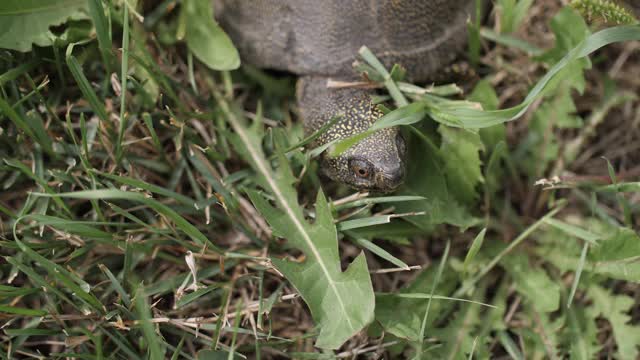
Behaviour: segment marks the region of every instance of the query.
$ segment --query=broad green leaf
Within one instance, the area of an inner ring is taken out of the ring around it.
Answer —
[[[614,278],[636,282],[640,282],[640,263],[637,261],[640,256],[640,238],[633,230],[626,228],[616,228],[611,235],[601,240],[598,246],[593,246],[588,257],[591,266],[586,267],[584,271],[590,271],[605,275]]]
[[[88,5],[86,0],[1,0],[0,5],[0,48],[4,48],[26,52],[31,50],[33,44],[40,46],[51,46],[57,38],[51,31],[49,27],[60,25],[70,19],[75,20],[86,19]]]
[[[469,100],[481,104],[484,110],[496,110],[499,105],[499,99],[495,90],[488,79],[483,79],[478,82],[468,97]],[[504,124],[500,124],[485,128],[479,130],[479,134],[488,150],[493,149],[499,143],[502,141],[506,141],[506,132]]]
[[[387,333],[415,342],[419,341],[423,318],[430,298],[429,292],[436,277],[436,270],[434,266],[421,272],[413,282],[403,289],[391,294],[376,294],[376,302],[375,317]],[[441,278],[433,293],[440,294],[450,294],[455,288],[457,284],[457,274],[453,271],[444,271]],[[442,300],[431,303],[430,314],[440,314],[451,308],[457,301]],[[428,329],[437,320],[437,316],[430,316],[426,325]],[[406,297],[417,294],[417,297]]]
[[[484,151],[484,146],[477,132],[443,126],[441,125],[437,130],[442,135],[440,150],[440,154],[444,164],[444,171],[449,189],[454,198],[463,204],[471,204],[478,198],[477,188],[480,183],[484,181],[481,170],[480,151]]]
[[[610,323],[613,330],[614,337],[618,347],[619,359],[636,359],[638,356],[638,346],[640,343],[640,327],[630,324],[631,318],[628,314],[634,306],[635,302],[633,298],[626,295],[616,295],[599,286],[593,286],[589,288],[588,293],[593,302],[593,307],[588,310],[594,318],[600,316],[605,317]]]
[[[232,70],[238,68],[240,64],[239,54],[228,36],[214,20],[212,12],[212,2],[205,0],[187,0],[183,2],[183,10],[188,20],[186,23],[186,40],[189,48],[197,58],[213,70]]]
[[[286,160],[280,151],[279,166],[275,171],[269,164],[261,147],[262,139],[262,125],[256,121],[251,128],[246,127],[222,98],[218,97],[219,103],[236,134],[231,140],[236,149],[256,171],[258,183],[270,194],[276,206],[272,206],[258,191],[249,190],[248,194],[254,205],[272,227],[275,235],[285,237],[290,244],[303,251],[306,256],[305,262],[300,263],[273,258],[272,262],[276,267],[297,289],[309,307],[314,319],[320,327],[320,333],[316,343],[318,347],[336,349],[352,336],[361,330],[373,320],[374,297],[365,257],[362,252],[344,272],[341,271],[340,258],[338,251],[337,233],[328,203],[322,191],[318,192],[316,203],[316,221],[311,225],[304,217],[302,209],[298,203],[296,191],[292,185],[295,180]]]
[[[409,148],[409,158],[413,160],[407,163],[407,174],[404,184],[395,194],[402,196],[420,196],[426,198],[423,200],[398,202],[394,204],[397,213],[425,212],[425,215],[407,217],[404,219],[424,230],[428,230],[439,224],[446,223],[465,229],[476,224],[478,220],[471,216],[466,208],[461,205],[453,195],[446,178],[439,156],[439,151],[430,141],[426,133],[416,130],[417,135]]]

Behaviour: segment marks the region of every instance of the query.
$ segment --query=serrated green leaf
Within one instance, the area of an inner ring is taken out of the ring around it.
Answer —
[[[397,213],[417,213],[424,212],[424,215],[406,217],[405,220],[424,230],[431,230],[435,225],[446,223],[459,227],[463,230],[476,224],[479,220],[470,215],[469,211],[454,198],[448,186],[438,150],[433,144],[426,132],[412,128],[416,136],[409,147],[409,158],[414,159],[407,164],[407,174],[404,184],[395,194],[401,196],[422,196],[424,200],[397,202],[393,204]]]
[[[276,207],[272,206],[261,194],[252,190],[246,191],[254,205],[278,235],[286,238],[290,244],[303,251],[306,256],[305,262],[300,263],[272,258],[272,262],[276,267],[293,285],[299,292],[309,307],[314,319],[320,327],[320,333],[316,343],[318,347],[336,349],[373,320],[374,296],[365,258],[363,252],[355,259],[345,272],[341,271],[337,234],[329,206],[323,193],[319,190],[316,201],[316,219],[314,224],[309,224],[304,217],[302,209],[298,203],[296,191],[292,185],[295,179],[283,154],[279,153],[279,167],[274,172],[261,147],[262,124],[255,124],[249,128],[244,125],[224,100],[217,96],[220,105],[237,136],[232,137],[232,142],[237,150],[252,166],[257,173],[258,183],[271,194]]]
[[[600,349],[597,338],[598,331],[594,319],[587,314],[587,310],[581,307],[572,307],[567,310],[568,328],[563,339],[568,343],[569,349],[569,355],[571,359],[587,360],[596,358],[596,355]]]
[[[551,279],[544,269],[532,267],[524,254],[512,254],[501,261],[508,271],[509,275],[514,279],[516,290],[526,298],[539,313],[547,313],[555,311],[559,308],[560,298],[560,285]]]
[[[631,317],[627,314],[635,304],[634,298],[624,295],[615,295],[603,288],[598,286],[593,286],[588,289],[588,293],[593,302],[593,307],[588,310],[594,318],[600,316],[604,317],[610,322],[618,349],[618,353],[621,359],[636,359],[638,355],[638,346],[640,343],[640,327],[629,324]]]
[[[77,20],[87,18],[86,12],[88,5],[86,0],[2,0],[0,4],[0,48],[12,49],[23,52],[31,50],[33,44],[40,46],[51,46],[57,37],[51,32],[50,27],[62,24],[69,19]]]
[[[186,40],[189,48],[197,58],[213,70],[232,70],[238,68],[240,64],[240,58],[238,52],[227,35],[218,24],[214,21],[212,11],[212,2],[200,0],[188,0],[183,2],[183,11],[188,19],[186,22]]]

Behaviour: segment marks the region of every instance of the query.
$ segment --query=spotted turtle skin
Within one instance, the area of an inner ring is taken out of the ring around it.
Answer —
[[[338,121],[315,141],[314,146],[321,146],[333,140],[346,138],[364,131],[383,114],[371,100],[372,91],[364,89],[336,89],[327,87],[327,79],[350,81],[360,79],[352,66],[361,47],[366,45],[388,69],[398,63],[406,69],[408,81],[423,82],[433,77],[464,48],[466,40],[466,23],[473,13],[475,0],[220,0],[214,0],[214,9],[217,19],[239,49],[243,61],[261,68],[283,70],[300,75],[296,91],[299,110],[307,134],[313,133],[337,115],[342,115]],[[337,157],[331,157],[325,152],[322,157],[321,170],[329,178],[357,189],[385,192],[393,191],[402,183],[405,172],[406,144],[395,127],[375,132]]]

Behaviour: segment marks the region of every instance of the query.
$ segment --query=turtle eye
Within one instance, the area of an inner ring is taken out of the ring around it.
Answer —
[[[372,166],[367,161],[356,159],[352,159],[354,160],[350,161],[350,165],[351,169],[356,176],[360,178],[365,178],[363,179],[369,178],[372,172]]]

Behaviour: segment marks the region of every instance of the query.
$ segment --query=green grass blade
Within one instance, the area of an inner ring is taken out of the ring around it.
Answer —
[[[42,146],[43,150],[52,156],[56,156],[53,150],[51,140],[44,127],[41,121],[36,120],[28,121],[24,119],[4,100],[0,97],[0,111],[5,115],[19,128],[29,137],[34,141]]]
[[[335,205],[334,208],[337,211],[355,207],[377,204],[387,203],[391,203],[409,201],[416,201],[425,200],[425,198],[421,196],[414,196],[401,195],[397,196],[371,197],[348,202],[343,204]]]
[[[578,265],[576,269],[574,278],[568,299],[567,300],[567,308],[570,308],[580,281],[581,275],[584,268],[589,247],[589,243],[585,242],[582,249],[580,259]]]
[[[364,256],[360,254],[343,273],[339,265],[337,235],[330,209],[322,191],[318,193],[316,200],[316,221],[312,226],[305,220],[294,188],[290,185],[295,181],[283,152],[279,152],[279,168],[274,172],[261,147],[262,139],[262,124],[258,123],[249,128],[232,112],[227,103],[219,94],[214,93],[218,103],[238,137],[233,138],[234,146],[258,173],[258,182],[272,195],[277,208],[273,206],[260,194],[252,190],[247,191],[253,204],[265,218],[276,234],[287,237],[288,241],[306,254],[307,259],[303,264],[277,259],[271,259],[274,264],[298,290],[312,311],[315,321],[319,323],[321,329],[316,346],[335,349],[373,320],[373,291]],[[354,296],[361,297],[357,304],[349,300]]]
[[[526,229],[504,249],[497,255],[474,276],[470,281],[465,283],[460,289],[455,292],[454,296],[457,297],[466,293],[474,286],[477,281],[483,277],[497,265],[499,261],[522,242],[532,233],[540,227],[546,220],[555,216],[567,203],[562,203]]]
[[[152,316],[146,296],[143,291],[143,286],[139,286],[138,292],[136,294],[135,298],[136,310],[142,329],[146,341],[147,347],[151,360],[161,360],[165,358],[164,356],[166,348],[163,342],[156,333],[154,324],[151,321]]]
[[[143,194],[118,190],[112,189],[103,189],[99,190],[91,190],[57,194],[51,195],[52,194],[33,193],[38,196],[57,197],[82,199],[91,200],[89,199],[104,200],[126,200],[138,202],[146,205],[153,209],[157,212],[173,221],[176,225],[179,228],[193,239],[199,245],[207,245],[207,247],[220,254],[224,254],[224,251],[213,244],[202,232],[173,210],[167,206],[153,199],[145,197]]]
[[[104,104],[99,100],[97,95],[91,86],[83,71],[82,67],[76,58],[72,55],[75,44],[70,44],[67,49],[66,54],[66,62],[69,69],[80,89],[82,93],[89,103],[92,109],[95,113],[105,124],[109,124],[109,119]]]
[[[549,219],[545,219],[545,223],[554,227],[568,234],[569,235],[574,236],[585,241],[594,245],[602,238],[602,236],[581,228],[552,218],[547,218]]]
[[[23,253],[37,263],[47,271],[51,277],[55,278],[63,284],[77,296],[99,313],[104,313],[105,309],[101,302],[90,292],[85,283],[81,286],[76,283],[77,279],[63,267],[53,262],[39,254],[17,238],[16,230],[14,224],[14,234],[15,240]]]
[[[428,317],[430,310],[432,301],[435,295],[436,288],[444,270],[448,256],[450,248],[450,241],[447,242],[444,252],[440,261],[436,275],[431,286],[430,296],[429,296],[427,305],[421,324],[419,336],[419,340],[417,345],[415,358],[419,359],[422,357],[423,351],[422,351]]]
[[[48,313],[46,311],[35,309],[28,309],[5,305],[0,305],[0,313],[4,313],[20,315],[29,316],[44,316]]]
[[[56,194],[53,189],[49,186],[45,180],[40,177],[36,176],[28,167],[21,162],[17,161],[13,159],[5,159],[5,163],[11,166],[16,168],[33,180],[44,189],[47,193],[52,196]],[[54,198],[54,202],[69,215],[72,214],[70,210],[64,202],[60,199]]]
[[[466,255],[464,260],[463,267],[465,269],[467,269],[469,264],[472,262],[479,251],[482,245],[487,229],[483,228],[474,239],[469,250]]]
[[[368,250],[381,258],[386,260],[400,268],[404,270],[410,270],[410,267],[406,263],[395,257],[385,250],[372,242],[364,238],[354,237],[350,234],[349,238],[357,245],[363,248]]]
[[[129,27],[128,6],[123,6],[123,23],[122,48],[121,71],[121,86],[120,109],[120,123],[116,145],[116,163],[120,163],[123,154],[122,143],[124,138],[124,134],[127,126],[126,101],[128,69],[129,45]]]
[[[181,297],[176,303],[175,308],[178,309],[183,307],[200,298],[201,297],[206,295],[214,290],[219,289],[221,285],[215,284],[207,287],[202,288]]]
[[[112,47],[111,29],[109,27],[109,23],[104,10],[101,0],[88,0],[89,12],[95,28],[100,50],[107,73],[111,74],[111,62],[113,58],[111,51]]]
[[[116,291],[120,296],[125,306],[130,307],[131,303],[131,300],[128,294],[124,289],[121,284],[109,269],[109,268],[102,264],[98,264],[98,266],[102,272],[106,275]]]

